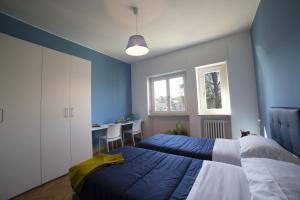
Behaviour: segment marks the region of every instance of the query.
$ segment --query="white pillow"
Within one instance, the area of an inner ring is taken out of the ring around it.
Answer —
[[[259,136],[255,136],[251,135],[253,136],[246,136],[239,139],[241,149],[240,154],[241,152],[241,158],[249,158],[253,157],[260,158],[266,158],[283,161],[290,162],[300,165],[300,159],[295,155],[291,153],[282,147],[275,141],[271,139],[266,138]]]
[[[251,195],[253,200],[291,200],[299,200],[300,196],[300,166],[293,163],[286,162],[263,158],[247,158],[241,160],[243,169],[245,173],[249,183],[249,187]]]

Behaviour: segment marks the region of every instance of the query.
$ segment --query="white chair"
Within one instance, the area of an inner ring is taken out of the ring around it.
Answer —
[[[124,131],[125,135],[127,133],[131,134],[133,144],[135,147],[135,141],[134,136],[138,134],[140,134],[141,138],[142,139],[143,139],[142,130],[141,128],[142,120],[135,120],[133,123],[132,128],[133,129]]]
[[[121,131],[121,124],[119,123],[117,124],[112,124],[108,125],[107,132],[105,136],[99,137],[102,139],[106,141],[107,147],[107,152],[109,152],[109,142],[113,142],[113,144],[112,148],[114,148],[114,141],[116,141],[121,140],[121,144],[123,148],[123,143]]]

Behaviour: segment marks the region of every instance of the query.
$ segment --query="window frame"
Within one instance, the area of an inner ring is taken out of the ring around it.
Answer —
[[[149,89],[148,90],[148,103],[149,101],[148,110],[149,108],[148,113],[150,115],[156,116],[154,115],[163,116],[174,116],[187,115],[188,112],[186,86],[186,72],[184,71],[178,71],[180,72],[176,72],[168,74],[159,75],[148,77],[148,85]],[[181,77],[183,78],[184,88],[184,106],[185,110],[183,111],[171,111],[170,96],[170,79],[175,78],[179,78],[177,77]],[[155,111],[155,107],[154,90],[154,82],[160,80],[166,80],[167,100],[167,111]]]
[[[221,62],[202,66],[196,67],[195,67],[197,86],[198,111],[199,115],[231,115],[230,97],[229,88],[228,74],[227,67],[227,62],[225,61]],[[210,72],[219,72],[220,74],[220,80],[221,96],[222,108],[218,109],[208,109],[207,106],[205,80],[204,76],[208,73],[212,73]]]

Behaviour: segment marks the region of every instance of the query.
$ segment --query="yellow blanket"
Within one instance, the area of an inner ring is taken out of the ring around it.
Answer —
[[[85,181],[86,176],[95,169],[97,168],[97,169],[108,165],[119,164],[124,162],[124,158],[123,158],[122,154],[118,153],[120,154],[115,154],[111,155],[107,154],[99,154],[90,159],[83,162],[70,168],[69,170],[69,174],[72,188],[77,192],[80,192]]]

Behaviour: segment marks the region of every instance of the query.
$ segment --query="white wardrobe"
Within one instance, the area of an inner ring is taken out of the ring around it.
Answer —
[[[0,33],[0,178],[0,199],[8,199],[30,189],[67,173],[71,166],[92,157],[91,112],[91,65],[89,61],[46,48]]]

